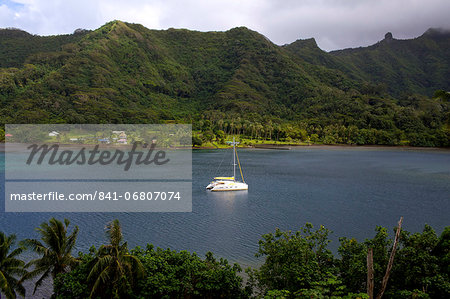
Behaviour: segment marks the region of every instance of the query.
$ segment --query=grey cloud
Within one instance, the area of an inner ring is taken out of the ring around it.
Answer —
[[[16,0],[24,5],[12,7],[0,4],[0,27],[18,27],[33,33],[42,35],[68,33],[77,28],[94,29],[111,20],[118,19],[129,22],[140,23],[149,28],[162,29],[173,27],[205,31],[222,31],[238,26],[246,26],[261,33],[277,44],[291,43],[297,39],[314,37],[322,49],[329,50],[370,45],[382,39],[387,31],[393,32],[394,38],[410,38],[418,36],[431,27],[450,28],[450,19],[447,14],[450,9],[450,1],[446,0],[288,0],[281,1],[273,0],[218,0],[214,1],[200,0],[158,0],[154,1],[134,0],[123,1],[111,0],[46,1],[42,0]]]

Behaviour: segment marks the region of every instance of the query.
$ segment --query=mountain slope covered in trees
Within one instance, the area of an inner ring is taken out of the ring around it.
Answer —
[[[310,63],[341,71],[357,81],[378,84],[379,91],[386,91],[393,96],[400,97],[412,94],[432,95],[438,89],[450,90],[450,31],[435,29],[429,29],[422,36],[408,40],[400,40],[393,38],[392,33],[387,33],[384,39],[372,46],[334,51],[327,53],[319,49],[313,39],[299,40],[283,47],[288,51]]]
[[[235,28],[225,32],[199,32],[182,29],[150,30],[141,25],[113,21],[93,31],[81,31],[71,35],[44,37],[33,36],[18,30],[0,30],[0,123],[124,123],[193,122],[194,128],[208,133],[200,137],[213,136],[219,131],[257,138],[272,138],[329,143],[374,144],[399,144],[449,146],[449,109],[448,93],[441,92],[438,97],[432,98],[434,90],[449,90],[449,57],[448,53],[450,34],[428,32],[421,37],[409,41],[385,40],[372,47],[328,53],[319,50],[313,40],[299,41],[283,47],[277,46],[258,33],[243,27]],[[407,46],[390,46],[397,43]]]

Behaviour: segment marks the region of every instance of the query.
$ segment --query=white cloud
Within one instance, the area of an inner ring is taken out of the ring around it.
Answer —
[[[450,22],[447,15],[450,10],[450,1],[446,0],[314,0],[250,0],[246,1],[236,0],[155,0],[151,1],[137,0],[120,1],[116,0],[51,0],[9,0],[0,2],[0,27],[18,27],[31,33],[43,35],[66,33],[72,32],[77,28],[95,29],[107,22],[115,19],[142,24],[148,28],[163,29],[172,27],[206,31],[226,30],[238,26],[246,26],[263,34],[278,44],[290,43],[300,38],[315,37],[320,47],[326,50],[369,45],[383,38],[386,32],[391,31],[396,38],[411,38],[421,34],[430,27],[439,27],[450,28]]]
[[[114,20],[119,20],[142,24],[143,25],[149,28],[156,29],[160,29],[160,22],[161,10],[159,1],[138,1],[134,0],[124,1],[119,1],[114,0],[110,1],[99,1],[100,18],[102,23]]]
[[[8,20],[8,23],[0,21],[0,27],[14,27],[15,12],[9,8],[9,7],[4,4],[1,4],[0,7],[0,20]],[[2,23],[8,24],[9,25],[1,26],[3,25]]]

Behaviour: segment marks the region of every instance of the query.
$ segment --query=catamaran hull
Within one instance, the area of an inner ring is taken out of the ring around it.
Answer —
[[[234,182],[236,183],[232,183],[229,185],[219,184],[209,189],[210,190],[214,192],[233,191],[241,191],[248,190],[248,185],[244,183],[238,183]]]
[[[233,191],[247,191],[248,189],[249,188],[244,188],[242,189],[215,189],[217,190],[211,189],[212,192],[218,192]]]

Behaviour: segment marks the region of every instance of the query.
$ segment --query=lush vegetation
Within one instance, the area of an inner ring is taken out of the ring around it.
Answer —
[[[20,277],[27,273],[25,269],[25,264],[22,260],[18,259],[18,257],[24,249],[23,247],[19,247],[14,249],[11,247],[15,244],[16,236],[14,235],[7,236],[0,230],[0,293],[5,295],[8,298],[15,298],[16,294],[23,296],[25,295],[25,289],[20,281]]]
[[[41,286],[45,279],[49,277],[55,278],[58,274],[66,272],[70,267],[76,264],[76,259],[72,257],[71,252],[75,244],[78,232],[78,227],[75,227],[72,233],[68,235],[67,229],[70,223],[68,219],[64,219],[64,223],[54,218],[51,218],[48,223],[42,223],[41,226],[36,229],[41,236],[41,240],[35,239],[27,239],[22,241],[21,244],[38,254],[41,257],[32,260],[25,265],[26,268],[32,268],[32,270],[24,274],[22,280],[30,279],[39,276],[35,283],[34,294],[37,288]]]
[[[399,99],[411,94],[431,95],[437,89],[449,89],[448,77],[450,64],[450,57],[449,48],[450,44],[449,31],[434,29],[429,29],[422,36],[408,40],[400,40],[393,38],[392,33],[387,33],[384,39],[370,47],[333,51],[329,53],[320,50],[313,39],[299,40],[283,47],[299,58],[312,64],[321,66],[338,71],[361,83],[363,89],[381,92],[386,91]],[[372,82],[372,86],[363,83]]]
[[[449,89],[449,33],[430,31],[417,39],[400,41],[389,38],[371,47],[328,53],[319,50],[313,40],[301,41],[282,47],[275,45],[258,33],[242,27],[223,32],[200,32],[184,30],[150,30],[140,25],[113,21],[94,31],[81,31],[71,35],[47,37],[33,36],[19,30],[0,30],[0,123],[136,123],[181,122],[193,123],[197,139],[195,143],[220,142],[222,131],[227,135],[239,135],[244,139],[263,141],[302,142],[333,144],[370,144],[428,146],[449,146]]]
[[[385,227],[376,227],[374,238],[359,242],[353,238],[341,237],[337,257],[328,248],[330,231],[322,226],[316,229],[308,223],[297,231],[276,231],[262,236],[256,256],[265,258],[259,269],[247,268],[245,276],[238,264],[230,265],[226,259],[218,259],[209,251],[203,259],[195,253],[157,248],[150,244],[130,250],[123,238],[120,223],[116,220],[108,224],[106,231],[108,243],[97,249],[92,246],[88,253],[80,252],[76,258],[70,254],[78,232],[76,228],[68,235],[68,220],[60,221],[53,218],[37,228],[42,240],[26,240],[18,244],[33,244],[32,249],[44,247],[41,242],[50,246],[45,250],[37,251],[42,257],[25,265],[19,256],[25,248],[21,245],[14,249],[15,235],[7,236],[0,231],[0,292],[10,298],[25,294],[22,282],[36,275],[29,275],[43,266],[50,275],[37,280],[36,287],[42,287],[42,279],[46,277],[53,277],[53,298],[296,298],[367,298],[367,268],[366,263],[368,248],[373,248],[375,295],[379,291],[392,248],[392,242]],[[422,232],[412,233],[402,230],[391,274],[384,294],[384,298],[450,298],[450,227],[446,227],[439,237],[430,226],[426,225]],[[64,248],[62,256],[60,248]]]
[[[88,31],[79,29],[74,32],[74,34],[43,37],[42,36],[32,35],[19,29],[11,28],[5,30],[0,30],[0,67],[6,68],[11,67],[22,67],[24,63],[25,63],[34,56],[38,57],[41,53],[45,52],[48,53],[61,51],[63,45],[79,41]]]
[[[122,234],[120,225],[118,220],[115,220],[107,226],[107,234],[110,244],[101,246],[97,252],[92,262],[92,267],[87,277],[86,281],[92,281],[93,285],[90,293],[90,297],[102,296],[108,298],[114,298],[127,297],[132,295],[132,287],[137,284],[137,280],[144,278],[144,268],[140,260],[135,256],[129,253],[126,242],[122,244]]]

